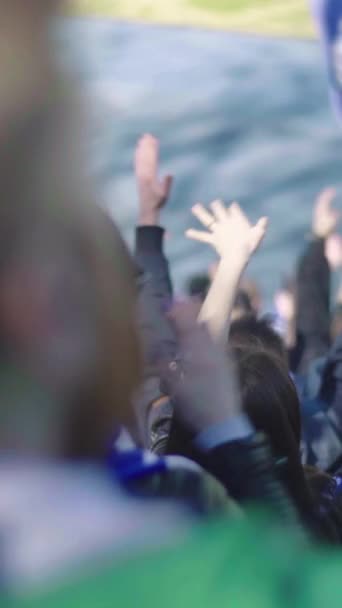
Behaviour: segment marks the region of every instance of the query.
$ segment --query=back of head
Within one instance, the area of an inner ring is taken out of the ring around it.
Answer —
[[[238,290],[235,300],[231,317],[233,321],[239,320],[247,316],[253,316],[253,311],[251,303],[248,294],[242,290]]]
[[[140,371],[139,345],[135,323],[135,297],[134,270],[128,253],[119,233],[95,205],[89,184],[82,178],[82,160],[76,150],[81,149],[73,97],[66,84],[56,76],[53,100],[50,96],[28,111],[22,112],[14,123],[8,125],[5,142],[0,143],[0,333],[1,337],[0,450],[88,459],[100,456],[106,451],[116,424],[125,419],[129,411],[132,394],[137,385]]]
[[[261,292],[259,286],[256,281],[248,277],[244,277],[241,282],[241,288],[244,293],[248,296],[250,304],[251,304],[253,312],[257,316],[261,314],[262,304],[262,297]]]
[[[278,478],[283,482],[304,520],[324,542],[340,542],[341,516],[341,505],[336,493],[336,483],[334,479],[317,470],[304,468],[301,463],[300,447],[301,427],[300,405],[296,389],[284,366],[275,358],[263,351],[243,349],[235,349],[235,355],[238,366],[241,388],[242,404],[256,430],[263,432],[268,437],[275,461]]]
[[[273,329],[270,322],[267,318],[262,319],[258,319],[253,315],[247,315],[236,320],[231,324],[229,341],[232,347],[261,350],[269,354],[276,359],[287,368],[288,366],[288,355],[283,340]]]
[[[274,454],[278,458],[288,457],[299,453],[301,434],[301,428],[300,405],[296,389],[291,379],[278,362],[266,352],[254,350],[239,349],[235,348],[234,352],[238,366],[243,407],[251,419],[256,429],[265,432],[270,440]]]
[[[264,351],[240,349],[234,349],[240,380],[242,401],[242,405],[257,431],[265,433],[270,443],[276,468],[277,475],[289,492],[301,514],[305,517],[312,512],[312,494],[306,479],[304,470],[301,464],[300,449],[301,426],[300,411],[300,406],[295,386],[283,366],[279,364],[277,360]]]
[[[205,299],[209,290],[211,281],[207,273],[200,274],[194,275],[188,280],[187,287],[187,292],[189,296],[197,298],[201,301]]]

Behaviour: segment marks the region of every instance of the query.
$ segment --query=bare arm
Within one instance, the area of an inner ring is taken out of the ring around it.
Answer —
[[[229,332],[231,316],[237,291],[245,266],[238,262],[230,261],[224,258],[222,258],[218,266],[210,289],[201,309],[199,317],[199,321],[207,324],[211,335],[215,340],[219,340],[226,344]]]

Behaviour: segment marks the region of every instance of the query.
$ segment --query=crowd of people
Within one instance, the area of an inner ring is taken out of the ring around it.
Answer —
[[[130,253],[109,213],[98,202],[97,192],[87,172],[80,126],[80,103],[74,87],[55,64],[47,34],[54,2],[4,0],[0,5],[0,40],[7,40],[0,58],[0,325],[1,342],[0,405],[0,606],[29,608],[134,606],[138,605],[243,606],[338,606],[342,593],[340,578],[342,531],[342,319],[340,295],[332,306],[331,273],[342,267],[342,249],[333,189],[324,190],[313,207],[311,233],[297,266],[295,277],[282,286],[276,297],[277,316],[264,316],[257,287],[245,275],[246,267],[262,245],[271,217],[251,223],[239,204],[214,201],[208,207],[198,203],[191,209],[201,229],[189,229],[184,237],[215,249],[219,261],[207,276],[195,277],[189,282],[189,297],[180,303],[174,296],[169,265],[165,255],[162,210],[171,196],[173,176],[159,177],[159,140],[146,134],[137,142],[134,165],[138,204],[135,251]],[[19,69],[21,56],[26,58],[25,69]]]

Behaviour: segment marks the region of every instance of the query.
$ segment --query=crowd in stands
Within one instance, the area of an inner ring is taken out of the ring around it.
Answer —
[[[46,34],[53,2],[7,0],[0,4],[0,41],[3,31],[8,51],[0,55],[0,323],[1,346],[0,391],[0,605],[18,608],[141,606],[271,606],[341,606],[342,529],[342,328],[341,293],[332,304],[331,274],[342,267],[342,243],[337,231],[340,217],[334,205],[335,190],[324,189],[313,206],[312,223],[293,279],[284,281],[275,298],[276,314],[264,316],[258,286],[245,276],[247,266],[262,244],[272,217],[251,223],[239,204],[214,201],[208,206],[196,203],[191,209],[199,225],[184,236],[214,249],[219,260],[209,273],[189,280],[189,298],[177,303],[164,247],[163,208],[171,197],[173,177],[159,175],[159,141],[148,133],[137,142],[134,164],[138,203],[135,251],[130,253],[109,213],[99,204],[97,192],[86,170],[77,91],[54,63]],[[19,69],[21,55],[26,58],[25,69]]]

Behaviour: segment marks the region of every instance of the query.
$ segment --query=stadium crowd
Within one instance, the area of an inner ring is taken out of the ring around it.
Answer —
[[[82,119],[77,91],[55,63],[47,38],[52,2],[5,0],[0,3],[0,325],[1,340],[0,403],[0,606],[23,607],[97,607],[149,605],[240,606],[338,606],[342,595],[340,574],[342,533],[342,318],[340,293],[333,307],[329,276],[342,266],[342,248],[332,188],[322,191],[313,207],[311,231],[293,279],[283,284],[275,299],[277,315],[263,317],[257,286],[245,278],[246,267],[261,245],[272,218],[261,218],[254,226],[237,203],[195,204],[191,211],[200,225],[185,236],[215,249],[219,261],[208,277],[194,277],[189,284],[190,298],[176,303],[164,247],[162,211],[172,192],[172,176],[159,176],[159,142],[151,135],[144,135],[137,144],[134,163],[138,200],[135,252],[130,253],[110,215],[97,202],[97,191],[88,174],[82,139]]]

